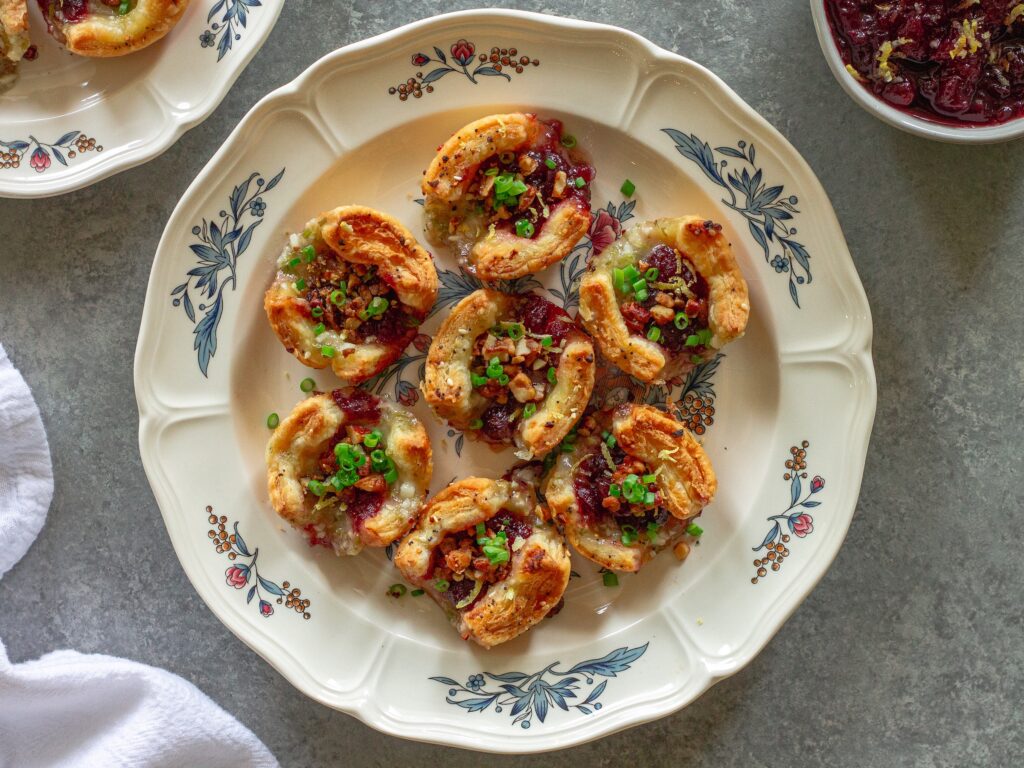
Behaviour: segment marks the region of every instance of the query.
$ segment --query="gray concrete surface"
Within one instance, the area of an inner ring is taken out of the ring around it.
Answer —
[[[712,68],[788,137],[810,162],[832,197],[872,305],[880,402],[860,503],[845,546],[822,583],[753,664],[672,717],[579,748],[538,758],[496,758],[393,739],[306,699],[231,635],[199,600],[177,563],[139,461],[132,375],[133,352],[151,259],[166,219],[187,185],[254,101],[336,47],[434,13],[472,6],[473,2],[397,4],[289,0],[274,33],[215,114],[159,159],[73,195],[46,201],[0,201],[0,340],[35,391],[52,444],[57,491],[44,532],[23,561],[0,584],[0,634],[16,662],[62,647],[120,655],[168,668],[197,684],[262,738],[286,766],[502,765],[845,766],[1020,766],[1024,749],[1024,627],[1022,623],[1020,532],[1024,524],[1022,471],[1024,219],[1024,144],[979,148],[943,146],[901,134],[864,113],[836,86],[817,47],[806,1],[512,2],[511,6],[618,24]]]

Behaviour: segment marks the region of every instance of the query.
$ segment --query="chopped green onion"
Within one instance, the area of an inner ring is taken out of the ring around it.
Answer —
[[[601,433],[601,439],[603,440],[607,440],[611,433],[607,430],[603,430]]]
[[[570,149],[576,146],[577,142],[576,138],[570,134],[565,134],[561,139],[561,144],[565,147]]]
[[[657,267],[650,267],[644,274],[645,279],[649,282],[654,282],[658,280],[660,273]]]
[[[376,295],[371,301],[366,310],[370,316],[374,316],[382,314],[388,309],[389,304],[388,300]]]
[[[643,501],[644,505],[649,507],[655,504],[656,498],[656,493],[648,491],[644,495],[644,499]]]
[[[631,284],[633,282],[641,275],[634,265],[630,264],[623,268],[624,276],[627,282]]]
[[[315,381],[311,378],[304,378],[300,383],[300,390],[307,393],[312,391],[315,387]]]
[[[518,323],[513,323],[507,327],[507,334],[510,339],[515,340],[519,340],[524,337],[525,333],[523,325]]]
[[[327,345],[323,345],[321,348],[321,354],[326,358],[332,358],[335,354],[335,350],[333,346]]]
[[[617,575],[614,572],[608,571],[603,574],[603,583],[605,587],[615,587],[619,586],[619,583]]]
[[[305,279],[299,278],[301,279],[296,280],[294,284],[295,290],[300,292],[305,290],[307,285]]]
[[[703,329],[694,334],[688,336],[685,342],[685,346],[707,346],[711,340],[713,333],[708,329]]]
[[[471,383],[474,388],[478,388],[483,386],[487,383],[489,379],[485,376],[474,373],[471,373]]]
[[[410,595],[413,597],[417,597],[421,596],[425,594],[425,590],[421,589],[417,588],[419,589],[415,589],[411,590]]]
[[[689,318],[685,312],[678,312],[675,316],[673,323],[677,329],[682,330],[688,326],[689,322]]]
[[[131,9],[130,0],[121,0],[120,4],[118,8],[118,14],[122,16],[127,15]]]
[[[692,363],[696,365],[702,363],[703,359],[701,355],[693,354],[690,359]]]
[[[557,381],[557,369],[554,367],[549,367],[547,373],[547,379],[551,384],[555,384]]]
[[[382,438],[382,433],[377,430],[374,430],[363,437],[363,444],[372,449],[376,447]]]
[[[316,253],[315,248],[311,245],[307,245],[301,249],[301,252],[305,258],[306,262],[310,263],[314,261],[316,257]]]
[[[503,374],[503,367],[498,357],[494,357],[490,359],[486,372],[487,377],[493,379],[498,377]]]
[[[611,484],[609,487],[609,495],[612,497],[621,497],[621,487],[617,484]]]
[[[626,294],[626,289],[625,274],[623,269],[619,268],[613,268],[613,282],[615,290],[621,294]]]
[[[609,435],[605,441],[609,448],[614,448],[618,442],[614,436],[615,435]]]
[[[356,468],[361,467],[367,462],[367,458],[365,453],[360,446],[354,446],[353,453],[353,462]]]
[[[621,542],[625,545],[630,545],[636,542],[638,538],[638,533],[636,528],[631,525],[623,525],[621,528]]]
[[[434,587],[437,591],[441,592],[445,592],[449,589],[450,585],[448,581],[444,579],[439,579],[434,582]]]
[[[536,413],[537,407],[535,403],[531,402],[524,405],[523,416],[524,419],[529,419]]]
[[[564,453],[571,453],[575,448],[574,444],[563,441],[560,446],[560,450]]]
[[[641,481],[645,484],[650,484],[656,482],[656,474],[644,474]]]
[[[266,420],[266,424],[268,428],[273,429],[279,425],[280,421],[279,415],[275,412],[273,412],[268,415]]]
[[[656,342],[660,339],[661,335],[661,331],[659,327],[655,325],[650,328],[647,333],[647,338],[652,341]]]
[[[627,197],[631,197],[634,193],[636,188],[634,184],[627,178],[623,183],[620,190],[623,195]]]
[[[293,269],[301,264],[301,259],[297,257],[294,257],[287,262],[287,266],[289,269]]]
[[[646,301],[649,296],[648,290],[644,289],[636,292],[636,299],[641,302]]]
[[[407,590],[404,584],[397,583],[393,585],[387,590],[387,594],[393,597],[397,598],[402,596],[406,594]]]
[[[392,465],[384,474],[385,482],[389,485],[393,485],[397,481],[398,477],[397,469]]]
[[[586,183],[585,179],[581,177],[577,177],[574,183],[577,188],[582,188]]]
[[[336,305],[340,305],[344,303],[346,295],[346,291],[340,288],[331,292],[329,298],[332,304]]]
[[[497,166],[486,169],[484,173],[487,176],[495,176],[500,172]]]
[[[556,167],[556,163],[554,159],[550,157],[545,159],[545,164],[549,170],[554,170]]]
[[[478,541],[481,545],[484,542],[480,539],[486,539],[486,528],[485,523],[481,522],[476,525],[475,529]]]
[[[659,526],[653,522],[648,523],[646,531],[647,537],[650,542],[654,541],[658,534]]]
[[[687,534],[694,537],[699,537],[703,534],[703,530],[700,526],[695,523],[692,523],[687,526],[686,531]]]
[[[474,430],[480,430],[483,426],[483,420],[478,418],[471,421],[469,425],[469,429]]]
[[[632,287],[635,292],[645,291],[647,288],[647,281],[642,278],[632,283]]]
[[[371,452],[370,457],[374,465],[379,465],[383,463],[387,457],[385,451],[381,449],[376,449]]]
[[[310,480],[307,487],[310,492],[317,496],[323,496],[326,492],[325,485],[321,481],[315,480]]]
[[[505,386],[509,384],[510,378],[508,375],[503,372],[497,378],[498,383],[502,386]]]
[[[534,224],[527,219],[523,218],[516,221],[516,232],[519,237],[526,238],[532,237],[535,231]]]
[[[314,307],[311,311],[311,315],[316,318],[322,317],[324,313],[323,307]]]
[[[326,329],[325,324],[322,322],[313,327],[313,333],[314,337],[318,336],[324,333]]]
[[[553,340],[552,336],[548,335],[541,338],[541,346],[547,348],[553,346]]]

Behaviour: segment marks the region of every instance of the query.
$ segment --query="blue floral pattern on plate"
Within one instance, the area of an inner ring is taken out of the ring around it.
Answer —
[[[429,679],[449,686],[446,702],[465,709],[467,713],[481,712],[493,707],[496,714],[507,710],[512,724],[519,724],[524,730],[531,727],[534,716],[543,724],[553,706],[567,712],[574,710],[588,716],[604,706],[599,699],[605,691],[608,680],[629,669],[648,650],[649,642],[643,645],[631,648],[623,646],[598,659],[584,661],[563,672],[556,669],[562,662],[556,661],[531,675],[516,671],[501,673],[484,672],[470,675],[464,685],[448,677],[430,677]],[[607,678],[599,683],[596,678]]]
[[[203,48],[209,48],[216,47],[218,52],[217,60],[218,62],[232,49],[234,42],[240,41],[242,32],[247,27],[248,15],[253,8],[262,7],[261,0],[218,0],[212,6],[208,14],[207,22],[209,26],[199,37],[200,43]],[[219,20],[213,21],[219,15]]]
[[[784,196],[784,186],[780,185],[768,187],[764,181],[763,170],[756,165],[756,150],[753,144],[740,140],[735,147],[723,146],[712,149],[710,145],[693,134],[688,135],[672,128],[662,129],[675,143],[680,154],[698,165],[706,177],[729,193],[729,198],[721,199],[725,205],[746,219],[750,233],[763,252],[765,260],[777,273],[787,275],[791,300],[800,308],[798,288],[812,281],[809,251],[794,238],[798,230],[789,223],[799,211],[795,206],[799,199],[794,195]],[[728,170],[729,160],[717,158],[716,154],[739,161],[739,170]]]
[[[228,209],[192,228],[192,234],[200,241],[189,246],[199,263],[187,272],[186,281],[174,288],[171,293],[173,307],[182,307],[189,321],[193,323],[194,345],[200,370],[204,376],[208,375],[209,364],[217,350],[217,331],[224,309],[223,294],[229,283],[234,291],[237,286],[236,271],[239,257],[246,251],[251,243],[254,231],[261,223],[266,210],[266,204],[262,196],[274,189],[284,176],[284,168],[268,182],[257,172],[251,173],[247,179],[235,187],[230,196]],[[201,300],[197,309],[205,314],[197,321],[196,304],[192,298],[192,294]],[[220,275],[225,269],[228,273],[224,278]]]

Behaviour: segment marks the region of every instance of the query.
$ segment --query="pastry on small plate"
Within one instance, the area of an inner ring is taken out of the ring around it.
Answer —
[[[28,31],[27,0],[0,0],[0,93],[13,85],[17,72],[17,65],[31,45]]]
[[[426,495],[432,472],[432,451],[424,426],[401,406],[387,402],[363,390],[348,388],[315,395],[303,400],[275,429],[266,450],[268,489],[272,507],[282,518],[308,535],[311,545],[329,546],[339,555],[355,555],[365,547],[386,547],[411,529]]]
[[[439,280],[431,257],[404,226],[386,214],[361,206],[343,206],[308,222],[302,233],[293,235],[277,262],[278,272],[265,297],[264,306],[271,325],[286,349],[302,363],[313,368],[331,368],[344,383],[357,384],[372,377],[394,362],[417,334],[417,330],[436,300]]]
[[[576,138],[563,133],[560,121],[543,121],[530,113],[488,115],[461,128],[441,146],[422,179],[427,237],[432,244],[452,247],[466,270],[487,281],[506,280],[537,272],[561,260],[588,230],[590,222],[590,187],[595,171],[576,151]]]
[[[189,0],[38,0],[51,35],[71,52],[80,55],[94,57],[117,57],[138,51],[160,40],[178,23],[189,4]]]
[[[676,554],[685,557],[687,535],[700,534],[689,522],[713,499],[718,481],[705,451],[682,424],[650,405],[626,405],[585,417],[572,453],[558,453],[542,489],[553,518],[560,524],[574,549],[589,559],[611,570],[636,572],[660,550],[681,545]]]
[[[591,340],[561,308],[534,294],[512,295],[481,288],[463,299],[449,314],[431,342],[422,388],[426,400],[437,415],[459,429],[494,445],[516,445],[518,457],[526,459],[543,455],[558,445],[583,413],[592,392],[595,375],[595,353]]]
[[[415,527],[401,542],[393,560],[407,581],[425,590],[442,608],[464,640],[470,638],[487,649],[522,634],[546,616],[560,601],[570,577],[570,556],[563,539],[553,525],[544,521],[544,509],[537,505],[533,486],[516,480],[498,480],[470,477],[447,486],[426,504]]]
[[[580,284],[580,316],[604,357],[622,370],[646,382],[662,382],[714,357],[725,344],[743,335],[749,316],[748,288],[720,225],[696,215],[645,222],[633,227],[593,259]]]

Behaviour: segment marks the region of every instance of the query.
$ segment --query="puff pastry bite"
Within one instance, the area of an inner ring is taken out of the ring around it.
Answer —
[[[554,518],[561,525],[570,543],[582,555],[610,570],[636,572],[660,550],[679,545],[686,538],[691,519],[700,514],[716,493],[717,481],[709,459],[699,443],[682,424],[652,406],[629,404],[585,417],[573,452],[558,454],[542,490]],[[685,557],[684,549],[676,552]]]
[[[330,547],[339,555],[355,555],[365,547],[384,547],[400,538],[412,526],[426,495],[432,472],[432,452],[424,425],[400,406],[385,401],[361,389],[346,388],[311,396],[297,405],[290,415],[279,424],[268,443],[266,455],[269,496],[274,509],[282,518],[308,535],[310,544]]]
[[[37,0],[47,22],[49,32],[72,53],[93,57],[113,57],[125,55],[142,49],[163,38],[178,22],[189,4],[189,0]]]
[[[662,382],[714,357],[725,344],[743,335],[749,315],[748,288],[720,225],[695,215],[644,222],[624,233],[618,240],[594,258],[580,284],[580,317],[606,358],[622,370],[646,382]]]
[[[439,604],[464,639],[471,639],[487,649],[512,639],[542,620],[560,601],[570,578],[570,555],[560,534],[551,524],[543,521],[544,511],[537,504],[533,487],[517,480],[499,480],[471,477],[448,486],[427,503],[416,526],[400,544],[393,561],[407,580],[425,590]]]
[[[595,354],[592,342],[561,308],[534,294],[511,295],[482,288],[463,299],[447,317],[433,339],[427,358],[423,387],[425,398],[438,416],[471,435],[495,445],[515,445],[520,459],[541,456],[557,446],[584,412],[593,388],[595,375]]]
[[[265,296],[264,306],[271,325],[286,349],[305,365],[315,368],[330,367],[344,383],[355,384],[371,378],[396,360],[416,335],[417,329],[437,299],[438,277],[431,257],[404,226],[386,214],[361,206],[345,206],[326,213],[308,222],[302,233],[293,235],[279,258],[277,276]]]
[[[530,113],[495,114],[475,121],[460,129],[439,148],[422,181],[427,238],[433,244],[453,248],[464,268],[484,280],[512,279],[540,270],[561,260],[588,230],[590,222],[590,184],[594,178],[594,169],[576,150],[576,139],[563,133],[562,124],[557,120],[543,121]]]
[[[17,74],[17,64],[24,56],[30,45],[28,30],[27,5],[26,0],[0,0],[0,93],[12,86]]]

